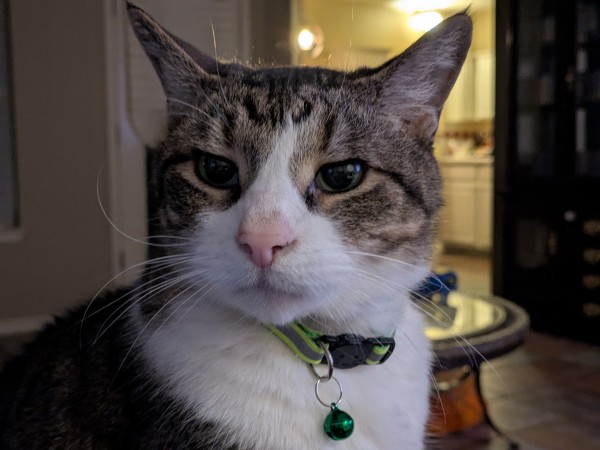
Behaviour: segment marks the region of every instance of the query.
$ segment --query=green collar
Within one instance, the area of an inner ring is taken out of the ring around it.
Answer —
[[[325,335],[313,330],[298,322],[294,322],[283,326],[265,325],[291,349],[297,357],[310,364],[326,363],[325,358],[325,352],[321,345],[325,344],[333,359],[333,367],[342,369],[351,368],[362,364],[373,365],[381,364],[389,358],[395,347],[394,337],[377,337],[367,338],[354,334],[344,334],[336,336]]]

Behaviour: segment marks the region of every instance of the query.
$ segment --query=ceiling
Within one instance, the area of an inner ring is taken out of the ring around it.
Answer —
[[[470,9],[475,11],[480,10],[487,10],[495,7],[496,0],[451,0],[451,4],[446,8],[441,10],[446,10],[455,11],[465,9],[470,7]],[[367,4],[377,4],[381,5],[386,4],[391,4],[395,2],[392,0],[337,0],[349,3],[360,4],[358,3]]]

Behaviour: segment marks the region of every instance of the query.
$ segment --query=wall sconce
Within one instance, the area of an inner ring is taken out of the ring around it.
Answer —
[[[322,30],[317,25],[312,25],[308,26],[302,26],[299,31],[296,37],[295,42],[300,51],[307,53],[313,58],[317,57],[322,53],[324,46],[324,36]]]

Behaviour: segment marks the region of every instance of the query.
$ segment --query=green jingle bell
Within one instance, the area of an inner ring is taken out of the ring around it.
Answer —
[[[350,415],[343,411],[338,409],[336,404],[331,404],[331,411],[327,416],[324,422],[324,431],[332,440],[342,440],[348,438],[352,433],[354,429],[354,421]]]

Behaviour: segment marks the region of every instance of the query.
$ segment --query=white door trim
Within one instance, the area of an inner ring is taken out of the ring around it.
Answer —
[[[107,0],[104,4],[106,90],[107,112],[108,172],[110,199],[110,207],[109,211],[110,221],[114,224],[111,234],[111,264],[113,276],[121,274],[115,282],[117,284],[127,284],[137,277],[139,270],[125,270],[146,259],[146,247],[141,241],[145,241],[147,233],[146,151],[145,147],[133,129],[127,110],[126,55],[126,4],[119,0]]]

